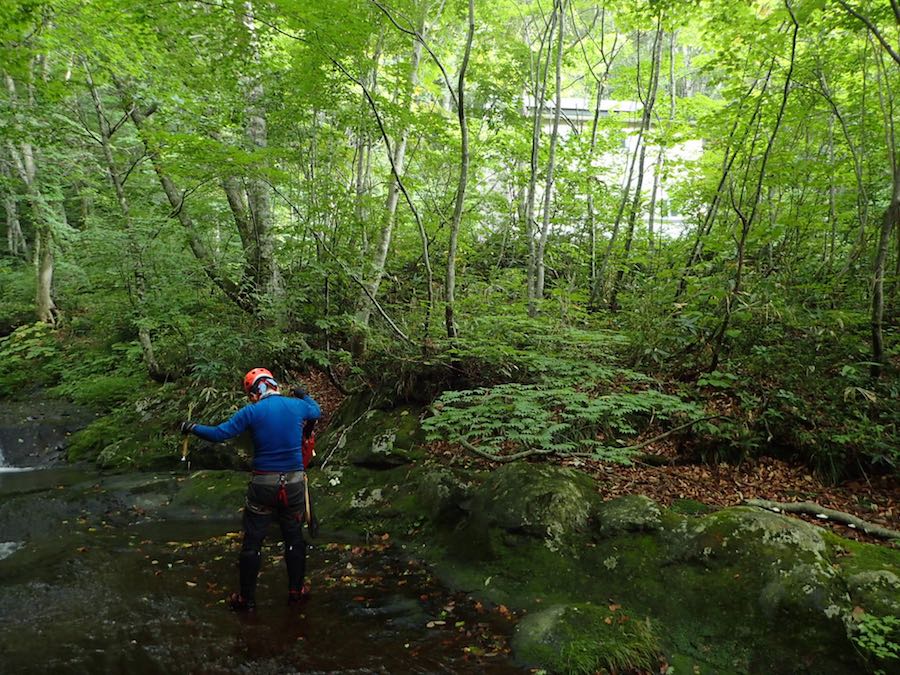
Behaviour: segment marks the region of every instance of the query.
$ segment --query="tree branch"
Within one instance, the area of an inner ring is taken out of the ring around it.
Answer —
[[[399,328],[368,289],[363,281],[346,266],[346,265],[328,245],[321,236],[321,234],[311,227],[311,231],[314,237],[322,246],[327,253],[340,265],[342,269],[353,282],[360,286],[381,316],[389,325],[396,335],[408,344],[412,344],[412,340]],[[302,215],[298,208],[273,184],[266,181],[269,186],[298,216]]]
[[[900,64],[900,55],[890,45],[879,31],[872,21],[844,0],[837,0],[838,3],[850,14],[862,22],[875,37],[897,64]],[[900,12],[896,0],[892,0],[892,5],[899,21],[900,19]]]

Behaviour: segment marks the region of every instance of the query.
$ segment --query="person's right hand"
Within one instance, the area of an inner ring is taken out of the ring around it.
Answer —
[[[179,426],[179,429],[182,434],[186,435],[191,433],[196,425],[196,424],[189,421],[182,421]]]
[[[296,385],[292,390],[293,395],[298,398],[303,398],[308,396],[308,392],[303,385]]]

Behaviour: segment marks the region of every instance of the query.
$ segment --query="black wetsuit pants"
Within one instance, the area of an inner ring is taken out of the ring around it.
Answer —
[[[244,536],[239,561],[240,594],[248,601],[254,601],[257,579],[261,565],[261,548],[271,522],[276,517],[281,530],[284,547],[284,557],[287,568],[289,593],[299,593],[303,585],[306,565],[306,545],[302,537],[302,524],[305,512],[304,482],[300,480],[285,485],[286,503],[283,496],[279,499],[280,486],[250,482],[243,517]]]

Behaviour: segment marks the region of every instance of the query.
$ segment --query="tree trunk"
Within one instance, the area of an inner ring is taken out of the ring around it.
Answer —
[[[539,159],[540,138],[542,129],[542,119],[550,57],[552,52],[552,40],[558,16],[557,3],[554,1],[552,14],[543,34],[538,53],[537,69],[535,73],[533,102],[534,108],[532,120],[532,137],[529,179],[526,194],[525,220],[528,249],[528,261],[526,275],[527,295],[530,312],[535,297],[536,283],[537,254],[534,238],[535,222],[534,211]],[[543,46],[546,42],[547,46],[546,58],[542,68]]]
[[[35,230],[34,258],[36,281],[35,307],[38,320],[52,325],[56,323],[57,310],[53,298],[54,255],[53,246],[53,236],[49,213],[41,192],[37,166],[38,151],[30,142],[22,140],[17,146],[12,141],[8,142],[9,154],[20,178],[26,187],[26,193]],[[12,106],[17,106],[17,92],[15,81],[7,74],[5,78]],[[34,94],[29,86],[29,98]]]
[[[7,185],[4,191],[4,206],[6,214],[7,234],[7,249],[10,255],[27,259],[29,254],[26,238],[21,228],[15,191],[10,183],[11,173],[4,162],[0,167],[0,173],[7,181]]]
[[[474,18],[474,0],[468,0],[468,29],[465,50],[458,78],[457,99],[458,116],[461,138],[460,175],[457,189],[448,247],[448,258],[445,285],[445,325],[448,338],[452,339],[458,337],[458,329],[455,323],[454,314],[455,290],[455,270],[458,234],[461,220],[468,178],[469,160],[469,144],[464,93],[465,77],[471,51],[475,27]]]
[[[274,222],[269,186],[262,177],[252,176],[246,180],[247,206],[254,228],[256,256],[258,261],[259,292],[279,295],[283,290],[282,281],[275,257]],[[244,3],[245,9],[242,15],[242,22],[248,33],[250,46],[253,74],[242,78],[242,85],[246,102],[245,114],[246,118],[245,133],[251,150],[264,150],[267,146],[267,126],[266,111],[263,104],[264,91],[260,76],[257,71],[260,61],[260,52],[253,3],[248,0]]]
[[[870,369],[872,377],[876,378],[880,377],[887,363],[884,345],[883,326],[884,304],[884,279],[885,265],[891,240],[891,234],[894,227],[898,227],[900,220],[900,167],[894,169],[892,196],[891,202],[885,212],[882,222],[874,264],[871,315],[872,363]]]
[[[144,128],[147,116],[156,109],[152,107],[146,113],[139,110],[136,104],[126,92],[121,83],[117,83],[123,108],[130,118],[136,129],[172,210],[170,217],[176,217],[187,233],[190,248],[210,281],[224,293],[229,299],[246,312],[256,314],[258,310],[255,299],[242,291],[240,287],[222,273],[205,245],[184,201],[184,195],[165,172],[160,160],[159,149],[152,143]]]
[[[551,204],[553,195],[555,167],[562,94],[561,77],[566,4],[565,0],[559,0],[558,7],[558,20],[557,49],[555,71],[555,108],[551,134],[544,192],[542,226],[536,255],[535,288],[533,296],[530,300],[528,310],[529,316],[535,316],[537,309],[536,302],[543,299],[545,279],[545,267],[544,258],[550,226]]]
[[[145,364],[152,379],[161,381],[165,379],[155,355],[151,335],[146,323],[146,278],[141,247],[136,234],[128,200],[124,190],[123,182],[114,157],[111,145],[112,131],[104,114],[100,96],[86,63],[85,64],[86,79],[94,106],[98,125],[100,143],[108,177],[116,196],[116,200],[121,212],[124,228],[129,261],[132,266],[132,275],[135,297],[132,301],[137,317],[135,325]]]
[[[613,42],[610,51],[606,52],[606,8],[598,8],[600,23],[600,33],[597,43],[604,66],[604,72],[600,77],[594,72],[592,61],[585,46],[584,41],[580,42],[586,66],[594,78],[596,86],[595,108],[592,121],[589,151],[589,163],[585,170],[588,174],[587,187],[587,223],[590,251],[590,269],[589,288],[593,289],[596,283],[597,275],[597,262],[596,258],[597,248],[596,216],[594,201],[594,188],[591,179],[593,175],[593,161],[597,143],[599,122],[603,98],[612,64],[617,54],[618,33],[613,30]]]
[[[783,88],[782,95],[774,126],[761,159],[757,177],[755,190],[751,201],[749,214],[743,214],[743,205],[736,204],[732,197],[732,205],[741,223],[741,233],[737,246],[737,263],[733,284],[726,296],[724,316],[719,328],[715,335],[712,358],[708,370],[713,371],[717,368],[732,314],[732,308],[734,301],[742,290],[742,275],[744,265],[747,239],[758,210],[768,162],[784,116],[793,80],[799,26],[789,2],[785,0],[793,25],[790,61]],[[753,152],[752,147],[747,160],[748,171]]]
[[[661,58],[662,42],[662,28],[659,19],[651,54],[651,66],[650,79],[646,96],[643,101],[643,112],[641,126],[642,133],[639,137],[640,148],[639,153],[637,182],[629,215],[623,258],[611,290],[609,303],[610,309],[614,310],[618,308],[617,295],[622,282],[633,242],[635,226],[640,210],[640,205],[646,154],[646,144],[643,140],[650,126],[651,118],[657,94]]]
[[[655,243],[654,228],[657,197],[661,175],[665,161],[665,148],[661,142],[654,168],[654,178],[649,206],[648,223],[648,250],[652,256],[655,249]],[[669,103],[669,111],[668,122],[670,131],[674,124],[675,116],[675,99],[676,95],[675,86],[674,61],[676,32],[674,31],[670,33],[669,46],[669,79],[668,83]]]
[[[369,275],[364,281],[364,286],[357,302],[356,322],[360,330],[367,328],[371,317],[372,307],[370,298],[376,297],[384,274],[396,219],[396,213],[401,193],[398,179],[392,170],[389,180],[384,217],[372,255]],[[410,92],[409,107],[411,107],[419,81],[419,71],[423,49],[423,42],[414,38],[409,74]],[[403,171],[406,150],[410,131],[405,125],[393,150],[393,164],[398,171]],[[355,340],[354,351],[358,353],[365,351],[364,341],[361,333]],[[419,23],[418,32],[424,38],[428,34],[424,15]]]

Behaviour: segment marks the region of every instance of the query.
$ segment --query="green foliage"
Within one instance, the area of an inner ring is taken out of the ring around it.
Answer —
[[[702,416],[702,409],[675,396],[650,389],[632,393],[617,393],[598,396],[569,387],[547,388],[542,386],[510,383],[487,388],[445,392],[434,405],[437,414],[422,423],[430,438],[460,439],[477,442],[484,451],[500,454],[505,449],[535,449],[546,452],[567,453],[584,453],[595,458],[629,464],[629,453],[615,444],[619,436],[637,434],[639,427],[650,418],[665,419]]]
[[[60,350],[53,331],[47,324],[36,323],[19,327],[9,335],[0,339],[0,396],[20,396],[35,388],[52,382],[60,365]]]
[[[589,675],[600,672],[617,672],[648,669],[655,667],[659,653],[658,639],[650,621],[632,618],[615,606],[610,609],[585,603],[565,608],[564,612],[555,622],[539,644],[529,645],[527,652],[528,659],[539,663],[551,671],[571,675]]]
[[[883,663],[900,660],[900,618],[893,616],[878,616],[863,612],[855,621],[851,635],[852,641],[867,657]]]
[[[34,313],[34,296],[35,290],[34,275],[29,273],[30,269],[6,260],[0,259],[0,335],[4,335],[19,326],[33,321]]]

